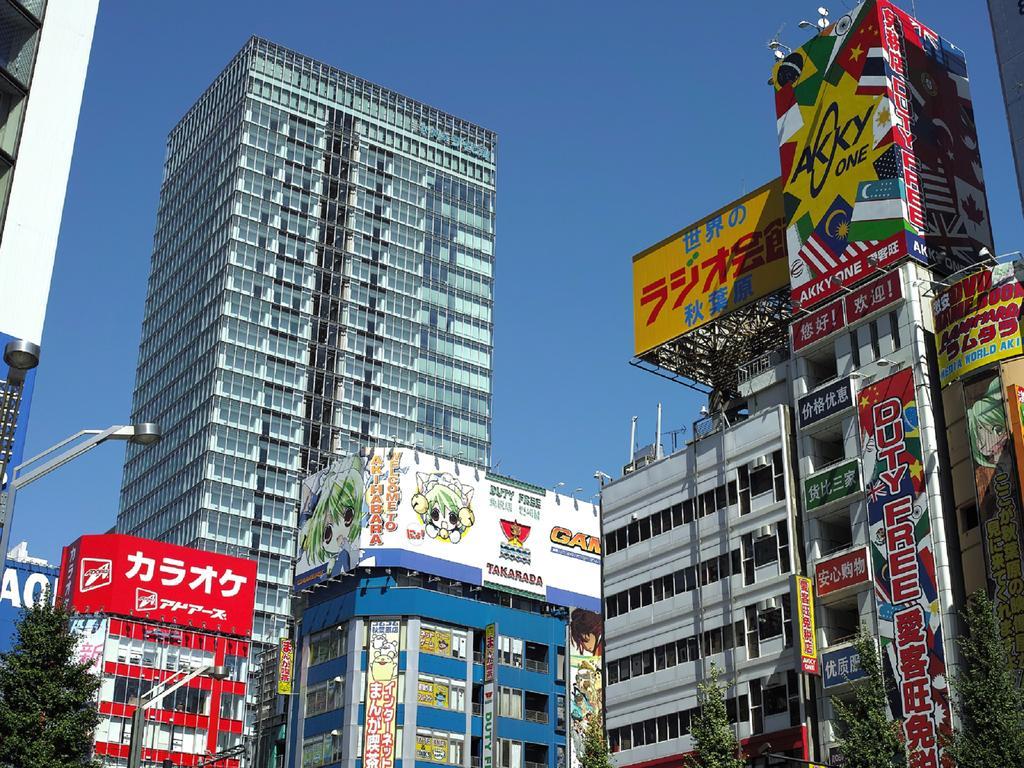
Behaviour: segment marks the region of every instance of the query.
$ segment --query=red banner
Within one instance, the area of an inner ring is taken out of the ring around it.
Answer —
[[[116,615],[247,637],[251,634],[255,596],[257,566],[255,561],[118,534],[85,535],[63,550],[58,594],[63,603],[80,613]]]
[[[858,289],[845,297],[846,322],[851,324],[876,313],[903,299],[900,275],[899,271],[892,271]]]
[[[862,547],[850,552],[820,561],[815,566],[815,579],[816,593],[820,597],[854,586],[868,582],[870,578],[867,548]]]
[[[838,300],[802,318],[792,321],[792,343],[794,352],[810,346],[843,328],[845,324],[842,300]]]

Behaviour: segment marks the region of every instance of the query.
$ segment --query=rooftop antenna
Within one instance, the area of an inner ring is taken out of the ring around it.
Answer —
[[[631,430],[629,452],[630,457],[629,462],[631,465],[634,461],[635,455],[635,438],[637,421],[638,417],[634,415],[631,419]]]
[[[655,460],[662,458],[661,436],[662,428],[662,405],[659,401],[657,408],[657,415],[655,441]]]

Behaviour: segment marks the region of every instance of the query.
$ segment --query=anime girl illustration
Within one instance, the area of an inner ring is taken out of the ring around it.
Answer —
[[[351,568],[358,559],[358,543],[362,526],[364,486],[361,461],[357,455],[337,461],[324,472],[306,500],[300,513],[300,519],[305,518],[300,531],[299,560],[295,571],[300,574],[326,564],[325,575],[344,572]]]
[[[990,496],[993,478],[1000,463],[1007,464],[1004,468],[1008,475],[1013,471],[1011,453],[1007,450],[1010,437],[1004,408],[1000,377],[996,375],[988,382],[974,382],[965,388],[965,397],[970,404],[967,410],[968,433],[973,462],[975,467],[975,481],[982,519],[988,519],[988,514],[995,505],[994,494]]]
[[[570,637],[573,644],[581,655],[603,656],[603,620],[600,614],[591,611],[580,609],[575,609],[571,612],[570,625]]]
[[[411,504],[424,526],[424,531],[430,538],[457,544],[476,521],[472,506],[473,487],[463,484],[451,473],[416,473],[416,492],[411,499]]]

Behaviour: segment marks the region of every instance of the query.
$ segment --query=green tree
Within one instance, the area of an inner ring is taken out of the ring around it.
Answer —
[[[693,718],[690,731],[696,754],[685,762],[686,768],[744,768],[746,763],[740,752],[740,748],[727,714],[724,692],[719,682],[721,671],[713,662],[708,678],[698,686],[698,694],[699,714]]]
[[[952,680],[955,708],[960,720],[960,726],[955,732],[948,749],[960,768],[988,768],[992,766],[1024,766],[1024,696],[1016,686],[1005,645],[1000,635],[992,603],[982,589],[972,595],[962,615],[968,633],[958,639],[962,662]]]
[[[860,667],[867,675],[855,683],[853,702],[848,704],[833,696],[832,701],[839,733],[839,748],[844,757],[844,768],[887,768],[906,765],[906,755],[899,723],[890,719],[887,704],[888,684],[884,676],[874,637],[862,625],[855,640],[855,645],[860,657]]]
[[[595,712],[588,717],[583,743],[583,751],[580,761],[582,768],[612,768],[612,764],[605,735],[602,718],[599,713]]]
[[[18,624],[13,649],[0,655],[0,766],[7,768],[83,768],[98,765],[90,759],[93,737],[99,718],[94,698],[99,685],[99,679],[89,672],[89,665],[75,662],[76,638],[71,631],[70,612],[52,605],[49,593],[44,599],[24,612]]]

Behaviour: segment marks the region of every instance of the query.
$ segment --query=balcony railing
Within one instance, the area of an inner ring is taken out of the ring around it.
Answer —
[[[547,712],[539,710],[533,710],[527,709],[525,712],[525,719],[528,721],[538,723],[548,723],[548,716]]]
[[[482,716],[482,703],[477,702],[473,702],[472,707],[472,714],[478,716]]]
[[[480,768],[482,764],[482,760],[481,756],[477,755],[472,755],[470,760],[471,768]]]
[[[483,663],[483,652],[473,651],[473,662],[479,664]]]
[[[539,762],[523,761],[524,768],[548,768],[546,763]]]
[[[525,661],[525,668],[530,671],[541,673],[547,673],[549,669],[547,661],[543,660],[535,660],[527,658]]]

